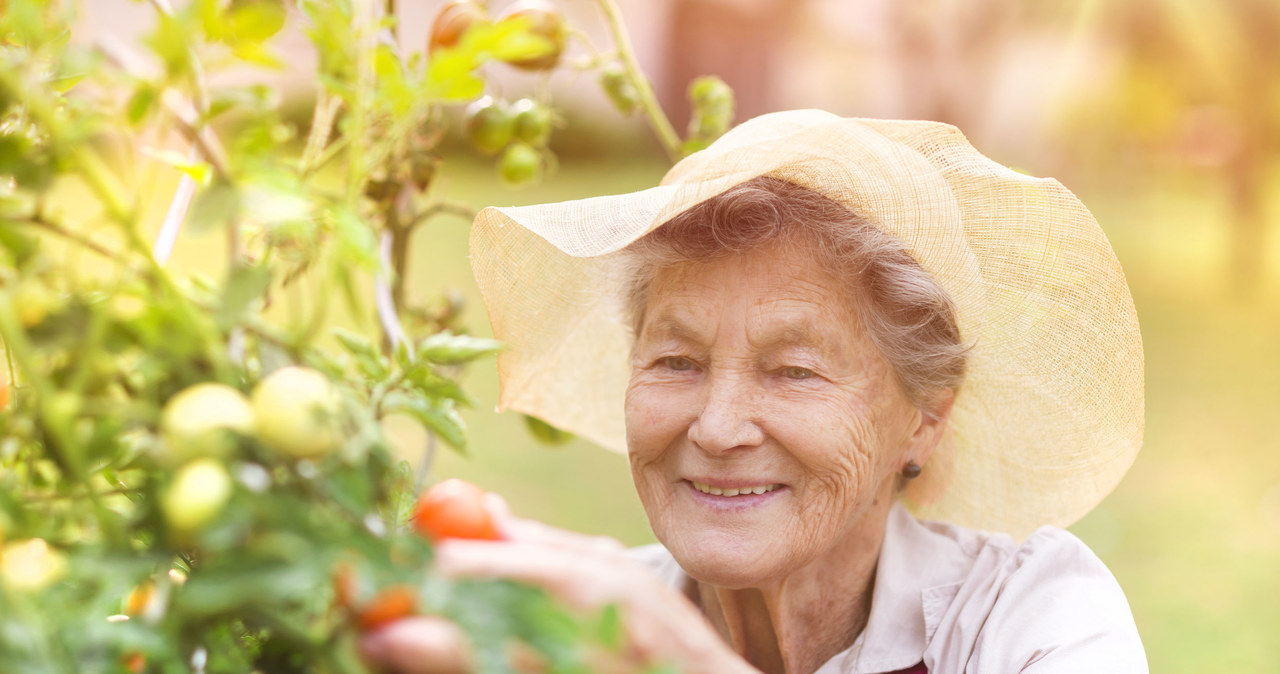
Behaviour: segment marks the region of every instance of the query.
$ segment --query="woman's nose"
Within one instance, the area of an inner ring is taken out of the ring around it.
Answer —
[[[764,442],[764,432],[758,423],[755,396],[748,383],[737,377],[713,375],[708,383],[708,388],[701,409],[689,428],[688,437],[697,446],[710,453],[720,453],[736,449],[757,446]]]

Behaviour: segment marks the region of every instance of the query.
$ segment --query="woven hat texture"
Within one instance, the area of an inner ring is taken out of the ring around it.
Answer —
[[[740,183],[765,175],[797,183],[839,202],[893,236],[952,296],[963,341],[971,346],[966,380],[956,398],[947,433],[919,479],[910,483],[902,498],[917,516],[1023,536],[1042,524],[1068,525],[1085,514],[1113,489],[1136,457],[1143,434],[1143,352],[1135,309],[1121,268],[1103,232],[1085,206],[1057,181],[1022,175],[984,157],[953,127],[942,123],[842,118],[819,110],[766,114],[739,125],[709,147],[677,163],[657,187],[627,194],[524,207],[483,209],[470,235],[473,269],[486,303],[495,336],[509,345],[498,357],[501,407],[531,414],[613,450],[626,452],[623,395],[629,376],[630,330],[624,315],[623,268],[618,251],[685,210]]]

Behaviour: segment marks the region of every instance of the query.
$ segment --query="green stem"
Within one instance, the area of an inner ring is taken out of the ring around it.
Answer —
[[[473,220],[477,213],[476,209],[464,202],[449,200],[441,200],[428,206],[414,216],[408,223],[408,228],[412,229],[425,222],[431,218],[441,214],[452,214],[469,221]]]
[[[80,175],[93,192],[106,207],[111,218],[121,225],[127,226],[133,219],[133,215],[120,197],[124,190],[98,154],[86,147],[82,146],[72,150],[73,164]]]
[[[616,0],[595,0],[603,13],[610,30],[621,63],[628,77],[636,89],[641,107],[650,125],[672,161],[679,161],[683,156],[680,138],[674,127],[663,111],[656,97],[651,84],[638,65],[634,48],[626,31]]]
[[[106,490],[88,490],[83,493],[25,493],[21,495],[21,499],[25,503],[72,500],[84,497],[100,497],[121,495],[128,496],[143,493],[141,488],[117,488]]]
[[[300,175],[305,178],[323,168],[341,153],[341,151],[347,147],[348,143],[346,137],[341,137],[336,140],[328,144],[320,154],[302,170],[300,170]]]
[[[0,345],[4,345],[5,354],[7,363],[9,382],[10,386],[17,386],[16,370],[12,354],[7,344],[4,339],[0,336]]]
[[[341,103],[341,99],[329,96],[322,88],[318,94],[305,148],[299,166],[299,173],[304,176],[323,165],[332,155],[333,146],[328,143],[336,113]]]
[[[59,236],[75,243],[105,258],[123,264],[122,253],[111,250],[77,233],[67,229],[59,224],[48,220],[37,214],[31,216],[24,220],[12,220],[13,224],[22,224],[32,226]]]
[[[355,2],[353,19],[355,36],[357,42],[355,72],[354,101],[350,109],[351,123],[346,134],[353,140],[349,145],[350,159],[348,163],[350,172],[347,178],[346,206],[355,211],[369,170],[365,151],[367,124],[367,110],[370,106],[367,97],[376,84],[373,57],[376,47],[376,32],[374,24],[374,4],[367,2]]]

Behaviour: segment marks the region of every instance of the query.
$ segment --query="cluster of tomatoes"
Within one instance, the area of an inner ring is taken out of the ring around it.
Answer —
[[[233,492],[233,482],[223,462],[235,448],[238,436],[253,436],[265,447],[287,457],[315,459],[330,453],[342,443],[342,402],[337,391],[322,373],[308,368],[293,366],[277,370],[260,382],[249,397],[232,387],[221,383],[201,383],[185,389],[169,400],[162,413],[163,460],[177,467],[160,503],[165,520],[176,535],[184,537],[202,529],[221,512]]]
[[[468,138],[476,149],[487,156],[501,154],[498,165],[499,174],[506,183],[517,187],[540,179],[548,158],[546,149],[554,121],[552,110],[542,102],[526,97],[512,102],[485,95],[466,109],[466,130]],[[523,21],[529,33],[545,41],[549,49],[536,57],[508,59],[506,63],[518,69],[529,71],[549,71],[558,65],[566,46],[567,30],[563,14],[552,4],[544,0],[521,0],[508,7],[494,20],[482,4],[468,0],[455,0],[445,4],[434,21],[428,44],[428,53],[456,45],[469,28],[480,23]]]
[[[474,485],[455,478],[440,482],[424,492],[417,500],[412,517],[412,523],[417,533],[431,541],[438,541],[446,539],[501,540],[501,534],[484,502],[484,492]],[[357,626],[363,631],[370,631],[418,612],[417,590],[407,585],[393,585],[378,591],[369,601],[361,602],[354,573],[350,567],[340,565],[334,573],[333,583],[336,603],[351,613]]]

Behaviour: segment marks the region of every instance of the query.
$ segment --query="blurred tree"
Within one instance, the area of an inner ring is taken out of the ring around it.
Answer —
[[[693,116],[694,103],[686,95],[687,82],[707,73],[718,73],[732,88],[736,96],[738,119],[745,119],[776,109],[774,85],[782,63],[779,57],[792,34],[796,16],[803,10],[804,2],[781,0],[675,0],[668,16],[667,43],[664,50],[662,103],[677,125],[686,124]]]
[[[1235,292],[1249,295],[1264,271],[1267,221],[1266,174],[1280,148],[1280,71],[1273,66],[1280,58],[1280,4],[1270,0],[1224,0],[1212,3],[1190,3],[1173,0],[1136,0],[1107,4],[1097,24],[1120,52],[1120,63],[1097,95],[1080,103],[1073,131],[1088,125],[1089,134],[1073,134],[1081,139],[1093,138],[1093,147],[1132,152],[1150,169],[1173,160],[1174,165],[1208,169],[1226,183],[1232,212],[1228,267]],[[1090,144],[1072,142],[1071,146],[1085,150]]]

